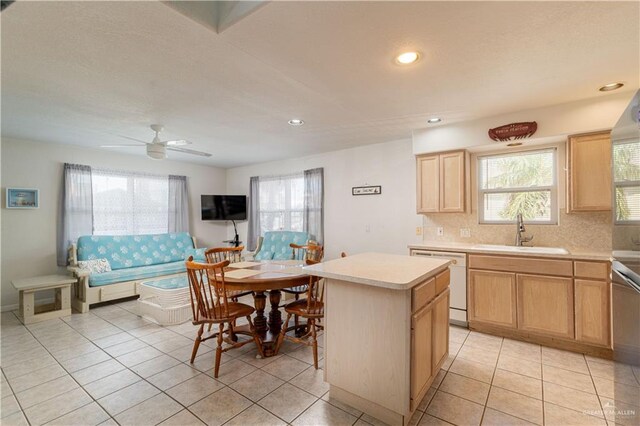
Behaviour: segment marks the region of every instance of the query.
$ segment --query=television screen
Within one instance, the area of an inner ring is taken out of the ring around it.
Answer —
[[[202,220],[247,220],[247,196],[243,195],[201,195],[201,216]]]

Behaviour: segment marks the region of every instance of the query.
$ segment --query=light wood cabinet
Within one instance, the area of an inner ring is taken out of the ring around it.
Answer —
[[[567,208],[568,212],[606,211],[611,210],[611,188],[612,184],[611,165],[611,146],[610,131],[596,133],[570,136],[567,145],[567,187],[568,203]]]
[[[432,371],[435,373],[448,354],[449,338],[449,312],[450,290],[448,288],[435,299],[433,309],[433,317],[432,364]]]
[[[420,395],[424,393],[426,387],[430,385],[433,374],[432,363],[432,346],[433,320],[433,303],[423,308],[412,316],[411,347],[412,347],[411,360],[411,398],[414,402]]]
[[[567,278],[517,274],[517,302],[518,328],[526,331],[548,335],[552,335],[574,339],[574,308],[572,279]]]
[[[512,328],[516,328],[517,324],[516,309],[516,281],[514,273],[487,271],[469,270],[469,300],[468,313],[470,321],[478,321],[494,325]]]
[[[465,212],[465,167],[466,151],[461,151],[416,156],[417,175],[417,213],[446,212]]]
[[[600,281],[576,279],[574,284],[575,286],[575,326],[576,340],[583,342],[610,347],[611,341],[610,284],[604,281]]]

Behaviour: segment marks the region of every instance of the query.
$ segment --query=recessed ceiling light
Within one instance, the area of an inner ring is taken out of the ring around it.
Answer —
[[[409,51],[411,52],[406,52],[402,53],[396,57],[396,62],[403,65],[411,64],[417,61],[420,57],[419,53],[414,51]]]
[[[599,91],[603,91],[603,92],[615,90],[620,88],[624,86],[624,84],[619,82],[615,82],[617,83],[610,83],[603,86],[599,88]]]
[[[304,121],[300,119],[292,119],[288,121],[288,124],[292,126],[300,126],[304,124]]]
[[[442,121],[442,119],[437,117],[434,117],[427,120],[428,123],[433,124],[438,123]]]

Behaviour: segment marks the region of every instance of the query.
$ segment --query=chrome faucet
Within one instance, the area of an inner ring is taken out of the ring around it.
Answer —
[[[517,217],[517,229],[515,243],[516,246],[522,246],[526,243],[530,242],[533,238],[533,236],[529,237],[522,236],[526,230],[524,223],[522,214],[518,212]]]

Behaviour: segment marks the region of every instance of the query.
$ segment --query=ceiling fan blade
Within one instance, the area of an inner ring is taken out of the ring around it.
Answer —
[[[213,155],[211,154],[199,151],[183,148],[168,146],[167,149],[168,150],[185,153],[204,157],[210,157]]]
[[[112,148],[129,147],[138,147],[138,148],[142,147],[141,145],[137,144],[123,144],[119,145],[100,145],[100,148]]]
[[[134,141],[141,143],[146,145],[150,143],[145,141],[144,141],[134,138],[122,135],[117,135],[117,136]]]
[[[190,145],[191,143],[190,141],[184,140],[169,140],[165,141],[159,142],[167,146],[179,146]]]

